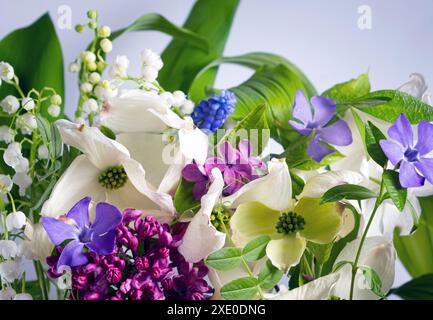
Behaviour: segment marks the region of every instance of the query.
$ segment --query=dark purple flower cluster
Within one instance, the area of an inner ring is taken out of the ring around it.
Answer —
[[[172,228],[167,224],[162,224],[153,216],[142,217],[142,211],[128,209],[123,212],[122,221],[116,228],[116,245],[113,253],[106,255],[99,255],[93,252],[87,252],[88,264],[71,268],[72,285],[70,298],[80,300],[174,300],[200,300],[209,298],[213,291],[205,279],[208,273],[208,269],[202,262],[193,264],[186,261],[177,249],[181,242],[186,229],[186,224],[178,223]],[[54,278],[61,276],[57,269],[57,263],[63,247],[58,246],[53,255],[47,258],[47,263],[50,267],[49,275]]]

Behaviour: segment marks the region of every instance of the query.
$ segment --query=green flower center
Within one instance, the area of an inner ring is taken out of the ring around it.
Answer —
[[[128,178],[126,173],[122,165],[118,166],[111,167],[102,172],[99,176],[98,180],[101,186],[103,186],[103,187],[111,190],[118,189],[122,187],[126,184]]]
[[[291,212],[287,213],[284,213],[280,216],[278,221],[276,225],[276,229],[278,233],[281,233],[286,235],[291,234],[293,234],[299,231],[304,229],[305,221],[303,217],[295,213]]]
[[[220,210],[214,210],[211,215],[211,222],[215,228],[219,231],[224,231],[224,227],[228,227],[231,216],[229,212]]]

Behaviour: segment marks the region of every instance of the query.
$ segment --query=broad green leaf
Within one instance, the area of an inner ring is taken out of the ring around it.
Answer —
[[[222,297],[227,300],[249,300],[255,298],[258,292],[258,281],[256,278],[248,276],[250,277],[245,277],[237,279],[226,284],[221,288],[220,292]]]
[[[111,129],[107,127],[102,125],[103,126],[99,126],[101,127],[99,128],[102,133],[107,137],[113,140],[117,139],[115,134]]]
[[[242,252],[240,248],[231,247],[227,247],[219,250],[215,252],[208,256],[205,260],[206,264],[217,270],[230,270],[235,268],[239,266],[241,262]]]
[[[382,291],[382,282],[380,277],[375,270],[367,266],[360,266],[359,268],[362,272],[368,285],[373,293],[377,295],[379,297],[384,299],[385,295]]]
[[[397,288],[392,289],[388,294],[395,294],[406,300],[433,300],[433,273],[431,274],[427,274],[413,279]]]
[[[318,264],[324,264],[329,258],[333,247],[333,243],[325,244],[317,244],[312,242],[308,242],[307,245],[308,250],[313,254]]]
[[[193,186],[194,188],[194,183],[186,181],[185,179],[182,179],[175,193],[174,198],[174,205],[178,214],[182,214],[190,210],[196,209],[200,206],[200,202],[194,199],[192,192]]]
[[[345,157],[340,152],[336,150],[331,154],[325,157],[321,162],[317,162],[312,159],[307,153],[308,141],[311,138],[298,135],[299,138],[286,148],[284,155],[289,168],[295,169],[306,170],[314,170],[331,164]]]
[[[388,160],[383,151],[379,143],[380,140],[386,139],[385,135],[372,123],[369,120],[365,126],[365,143],[367,151],[371,158],[378,164],[383,168],[387,164]]]
[[[332,188],[325,192],[321,199],[321,203],[335,202],[340,201],[345,199],[348,200],[361,200],[373,198],[377,197],[375,193],[367,188],[358,185],[348,184],[342,184],[344,185],[339,185]]]
[[[332,99],[338,103],[346,103],[351,102],[363,96],[367,95],[370,91],[370,84],[369,79],[367,74],[361,74],[358,78],[350,80],[346,82],[338,84],[329,89],[321,95]]]
[[[262,268],[259,273],[258,280],[259,285],[262,289],[267,290],[272,289],[279,282],[283,275],[283,272],[281,271],[272,264],[270,260],[267,260],[263,267]]]
[[[413,234],[405,236],[400,235],[398,228],[394,232],[394,244],[399,258],[411,276],[415,278],[427,274],[433,273],[433,196],[421,197],[418,198],[421,208],[421,216],[416,230]]]
[[[222,1],[208,0],[198,0],[192,9],[188,18],[183,27],[188,30],[205,38],[210,47],[209,53],[204,52],[193,45],[179,39],[175,39],[171,42],[163,53],[162,58],[164,62],[164,67],[159,74],[158,80],[165,89],[170,91],[179,90],[187,92],[193,80],[200,70],[211,62],[221,57],[229,34],[236,10],[239,4],[239,0],[226,0]],[[213,87],[217,71],[215,69],[212,73],[208,74],[204,82],[208,87]]]
[[[55,124],[56,123],[52,123],[51,126],[51,139],[48,148],[53,159],[57,159],[58,158],[62,155],[63,147],[63,143],[60,132],[58,128]]]
[[[243,248],[242,253],[243,258],[247,261],[253,262],[258,260],[262,258],[266,255],[266,247],[269,242],[271,239],[269,236],[265,235],[256,238],[247,243],[245,247]]]
[[[49,146],[48,145],[50,144],[51,134],[51,128],[50,124],[47,119],[39,115],[35,117],[37,118],[36,119],[39,132],[45,145]]]
[[[64,73],[62,52],[60,44],[50,17],[47,13],[40,18],[30,26],[25,28],[19,29],[5,36],[0,42],[0,61],[5,61],[11,64],[20,80],[20,84],[25,94],[33,88],[39,91],[46,87],[52,87],[59,95],[64,96]],[[5,96],[9,94],[18,95],[13,87],[3,83],[0,87],[0,100]],[[43,102],[41,114],[51,121],[53,118],[48,114],[47,110],[49,102]]]
[[[299,77],[309,97],[316,95],[318,95],[314,87],[302,71],[292,63],[283,57],[275,54],[262,52],[253,52],[237,56],[220,58],[212,62],[203,68],[197,75],[191,85],[189,92],[190,98],[196,101],[206,98],[207,86],[206,79],[208,78],[208,74],[214,72],[215,69],[222,64],[234,64],[246,67],[256,71],[264,66],[275,67],[279,65],[283,65],[286,67]]]
[[[351,111],[356,125],[359,133],[361,137],[361,139],[363,143],[365,153],[368,154],[368,153],[366,149],[366,133],[365,126],[363,121],[357,112],[352,107]]]
[[[292,183],[292,198],[294,198],[297,196],[302,192],[305,185],[305,183],[303,179],[291,171],[290,170],[290,174]]]
[[[387,191],[391,199],[397,208],[402,212],[405,207],[407,196],[407,189],[401,187],[399,180],[399,174],[392,170],[385,170],[383,173],[383,181]]]
[[[164,17],[158,14],[154,13],[149,13],[140,17],[127,27],[113,32],[110,37],[111,40],[113,40],[127,32],[147,30],[153,30],[162,32],[166,34],[170,35],[179,41],[183,41],[185,45],[187,42],[189,45],[194,46],[198,49],[207,52],[209,49],[209,44],[205,38],[189,30],[175,25],[169,21]]]
[[[356,108],[381,120],[392,123],[397,119],[400,114],[404,113],[412,124],[416,124],[423,120],[433,121],[433,108],[429,105],[408,94],[395,90],[384,90],[373,92],[350,104]]]

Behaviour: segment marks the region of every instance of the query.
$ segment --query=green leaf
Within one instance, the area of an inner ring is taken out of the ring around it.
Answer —
[[[265,264],[260,271],[258,278],[258,282],[260,287],[265,290],[268,290],[273,288],[281,279],[283,275],[283,272],[281,271],[272,264],[270,260],[267,260]]]
[[[29,91],[33,88],[39,91],[46,87],[52,87],[59,95],[64,96],[64,73],[62,52],[60,44],[50,17],[47,13],[40,18],[30,26],[25,28],[19,29],[5,36],[0,42],[0,61],[4,61],[9,63],[14,67],[16,75],[20,78],[20,85],[25,93]],[[9,94],[18,95],[13,87],[3,83],[0,87],[0,100],[5,96]],[[54,120],[47,112],[49,101],[47,101],[42,104],[41,114],[49,120]]]
[[[101,127],[99,128],[102,133],[107,137],[113,140],[117,139],[115,134],[111,129],[107,127],[102,125],[103,126],[99,126]]]
[[[375,270],[369,267],[365,266],[360,266],[359,268],[362,272],[366,280],[368,285],[372,292],[378,296],[379,297],[384,299],[385,295],[382,291],[382,282],[380,278],[380,277]]]
[[[305,183],[303,179],[291,171],[290,170],[290,174],[292,183],[292,198],[294,198],[297,196],[302,192],[305,185]]]
[[[353,101],[363,96],[367,95],[370,91],[370,83],[369,79],[368,74],[361,74],[358,78],[350,80],[346,82],[338,84],[329,89],[321,95],[332,99],[338,103],[346,102],[345,103]]]
[[[308,141],[311,138],[298,135],[300,137],[285,149],[284,156],[289,168],[295,169],[306,170],[315,170],[331,164],[345,157],[340,152],[336,150],[332,153],[324,158],[321,162],[317,162],[312,159],[307,153]]]
[[[411,276],[414,278],[427,274],[433,273],[433,196],[426,197],[420,197],[418,198],[421,208],[421,214],[417,228],[413,234],[404,236],[400,235],[398,229],[394,229],[394,244],[399,258]]]
[[[336,272],[344,266],[348,264],[352,266],[353,266],[353,262],[352,261],[344,260],[342,261],[340,261],[336,263],[333,267],[333,272]]]
[[[349,200],[361,200],[373,198],[377,197],[374,192],[362,186],[350,184],[342,184],[344,185],[339,185],[330,189],[326,192],[324,194],[321,199],[321,203],[335,202],[340,201],[344,199]]]
[[[200,202],[196,200],[193,196],[192,190],[195,183],[189,182],[182,178],[176,191],[174,197],[174,205],[178,214],[182,214],[190,210],[194,210],[200,206]]]
[[[318,264],[323,265],[329,258],[333,247],[333,243],[325,244],[317,244],[312,242],[308,242],[307,247],[309,251],[313,254]]]
[[[266,117],[266,111],[268,107],[265,105],[259,105],[254,109],[232,129],[220,140],[222,141],[227,140],[233,145],[237,145],[237,139],[248,139],[252,146],[253,154],[257,156],[261,154],[269,139],[269,128],[268,123]]]
[[[383,173],[383,181],[387,191],[391,199],[397,208],[402,212],[405,207],[407,196],[407,189],[401,187],[399,180],[399,174],[392,170],[385,170]]]
[[[195,47],[200,50],[207,52],[209,49],[209,44],[205,38],[189,30],[175,25],[162,16],[158,14],[154,13],[149,13],[140,17],[127,27],[113,32],[110,37],[111,40],[113,40],[125,33],[129,32],[147,30],[153,30],[162,32],[166,34],[170,35],[179,41],[181,41]]]
[[[369,120],[365,126],[365,142],[366,148],[368,153],[374,161],[382,167],[383,167],[387,164],[388,160],[383,151],[379,143],[380,140],[386,139],[385,135],[372,123]]]
[[[53,159],[57,159],[58,158],[62,155],[63,147],[63,143],[60,132],[58,128],[55,124],[56,123],[52,123],[51,126],[51,137],[50,142],[48,146],[48,149]]]
[[[248,276],[250,277],[245,277],[234,280],[226,284],[221,288],[220,292],[222,297],[227,300],[249,300],[255,298],[258,292],[258,281],[256,278]]]
[[[408,282],[397,288],[392,289],[389,294],[395,294],[406,300],[433,300],[433,274],[427,274],[420,277],[413,279]]]
[[[242,253],[243,258],[247,261],[253,262],[258,260],[262,258],[266,255],[266,247],[269,242],[271,239],[269,236],[265,235],[256,238],[247,243],[245,247],[243,248]]]
[[[26,293],[28,293],[32,296],[33,300],[42,300],[42,293],[39,284],[37,280],[34,280],[30,281],[26,281],[26,287],[25,285]]]
[[[416,124],[423,120],[433,121],[433,108],[429,105],[408,94],[395,90],[384,90],[373,92],[359,99],[359,100],[350,104],[352,106],[379,119],[387,122],[392,123],[397,119],[400,114],[404,113],[412,124]]]
[[[230,270],[235,268],[239,266],[241,262],[242,250],[239,248],[231,247],[227,247],[219,250],[215,252],[208,256],[205,260],[206,264],[217,270]]]
[[[164,68],[160,71],[158,79],[161,85],[168,91],[181,90],[187,93],[190,86],[197,73],[204,67],[217,58],[221,57],[229,34],[236,10],[239,4],[239,0],[226,0],[222,1],[206,0],[198,0],[193,7],[187,20],[183,27],[205,38],[210,45],[210,49],[208,53],[204,52],[196,47],[182,40],[175,39],[171,42],[163,53],[162,58],[164,62]],[[206,76],[205,82],[207,87],[212,87],[216,76],[216,70]]]
[[[51,134],[51,128],[50,124],[47,119],[39,115],[37,115],[36,118],[38,130],[44,143],[44,144],[48,146],[50,144]]]
[[[189,92],[190,98],[196,101],[206,98],[207,94],[206,93],[208,89],[206,79],[208,78],[208,74],[213,72],[222,64],[234,64],[246,67],[256,71],[264,66],[275,67],[279,65],[283,65],[286,67],[299,77],[309,97],[316,95],[318,94],[309,80],[301,70],[285,58],[281,56],[269,53],[261,52],[253,52],[237,56],[229,57],[223,57],[213,61],[202,69],[197,75],[191,85]]]

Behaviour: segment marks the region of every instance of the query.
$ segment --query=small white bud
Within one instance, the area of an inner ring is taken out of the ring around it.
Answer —
[[[95,84],[99,83],[101,80],[101,76],[100,74],[96,72],[92,72],[89,76],[89,79],[90,83]]]
[[[31,134],[33,130],[37,128],[37,123],[36,118],[32,113],[28,112],[18,117],[16,124],[17,127],[20,128],[22,133],[26,135],[30,135]]]
[[[47,160],[49,157],[49,152],[47,147],[43,144],[39,146],[37,152],[38,150],[38,159],[43,160]]]
[[[127,76],[127,70],[129,66],[130,62],[128,58],[126,56],[122,55],[123,56],[116,56],[114,63],[110,70],[110,76],[113,78],[120,77],[122,78]]]
[[[104,100],[105,99],[110,99],[115,97],[118,93],[118,88],[113,84],[106,80],[104,80],[101,84],[96,87],[94,91],[96,96],[100,99]]]
[[[35,104],[34,100],[30,97],[26,97],[25,99],[24,97],[21,103],[22,107],[26,110],[29,111],[35,108]]]
[[[190,115],[193,111],[195,107],[195,105],[193,101],[189,100],[185,100],[185,102],[181,105],[180,109],[181,108],[182,113],[186,115]]]
[[[4,195],[5,194],[9,192],[12,188],[13,184],[12,180],[9,175],[6,175],[0,174],[0,194]]]
[[[80,88],[81,92],[85,93],[89,93],[92,92],[93,88],[93,85],[92,84],[88,82],[85,82],[81,84]]]
[[[9,114],[13,114],[14,113],[19,109],[20,105],[19,101],[15,96],[9,95],[3,99],[0,103],[0,105],[5,112]]]
[[[60,95],[56,94],[50,97],[52,98],[50,99],[51,103],[52,104],[57,105],[61,105],[62,101],[62,99]]]
[[[53,104],[48,107],[48,114],[53,117],[55,118],[59,116],[61,111],[61,110],[60,106]]]
[[[158,75],[158,70],[151,66],[144,66],[142,69],[142,75],[144,80],[148,82],[153,82],[157,79]]]
[[[16,211],[18,212],[13,212],[7,215],[6,220],[6,225],[8,230],[11,231],[15,229],[19,229],[23,228],[26,224],[26,217],[24,213],[20,211]]]
[[[9,63],[1,61],[0,64],[0,79],[4,81],[11,81],[14,77],[14,69]]]
[[[172,105],[179,107],[185,102],[186,98],[186,97],[185,93],[179,90],[173,92],[174,104]]]
[[[0,141],[3,141],[8,144],[12,142],[14,138],[15,134],[14,130],[13,130],[9,127],[5,125],[1,125],[3,126],[0,126]]]
[[[149,66],[154,68],[158,71],[163,68],[163,63],[161,57],[151,49],[146,49],[142,51],[141,56],[142,62],[144,66]]]
[[[83,103],[83,111],[88,114],[92,113],[96,113],[97,112],[99,108],[98,109],[98,104],[96,100],[91,98],[92,99],[85,100]]]
[[[99,36],[99,37],[103,38],[107,38],[111,35],[111,31],[110,27],[106,26],[102,26],[99,30],[98,34]]]
[[[174,104],[175,100],[172,93],[167,91],[165,92],[164,92],[159,95],[161,99],[162,99],[168,103],[170,107]]]
[[[68,68],[69,72],[74,73],[79,73],[81,68],[81,65],[77,62],[73,62],[71,63],[70,63]]]
[[[96,56],[93,52],[87,51],[83,51],[80,56],[82,61],[87,64],[90,63],[95,62],[96,60]]]
[[[112,43],[109,39],[105,38],[100,41],[100,46],[102,50],[106,53],[108,53],[112,51],[113,47]]]

